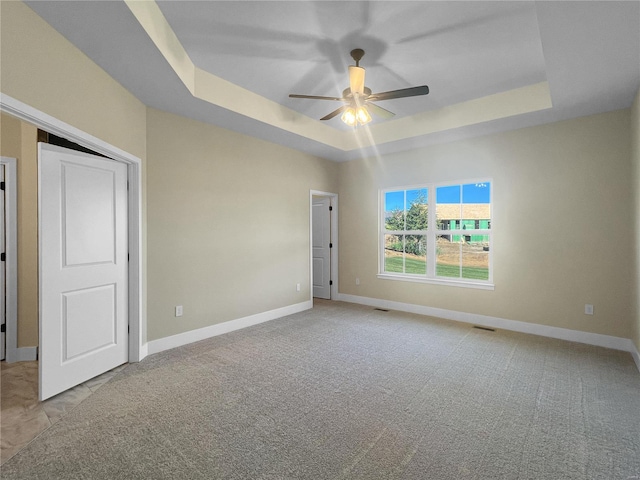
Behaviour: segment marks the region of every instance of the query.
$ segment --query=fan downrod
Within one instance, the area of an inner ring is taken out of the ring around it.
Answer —
[[[359,62],[365,54],[364,50],[360,49],[355,49],[350,52],[351,57],[355,60],[357,68],[358,66],[359,68]]]

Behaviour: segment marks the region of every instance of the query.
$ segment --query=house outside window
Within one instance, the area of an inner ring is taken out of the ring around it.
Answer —
[[[478,181],[468,181],[451,184],[426,184],[418,186],[387,189],[380,192],[380,278],[481,288],[493,288],[491,233],[492,182],[489,178]]]

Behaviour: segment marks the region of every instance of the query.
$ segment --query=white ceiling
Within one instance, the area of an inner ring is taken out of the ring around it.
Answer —
[[[520,1],[513,2],[355,1],[162,1],[156,2],[90,1],[26,1],[31,8],[148,106],[190,117],[338,161],[409,148],[629,107],[640,85],[640,2]],[[341,105],[335,102],[288,98],[289,93],[337,96],[348,86],[347,66],[354,63],[348,53],[356,47],[366,50],[360,65],[366,68],[366,84],[374,93],[426,84],[431,88],[428,96],[382,101],[379,105],[396,113],[394,120],[378,120],[355,132],[343,125],[338,117],[323,123],[317,120]]]

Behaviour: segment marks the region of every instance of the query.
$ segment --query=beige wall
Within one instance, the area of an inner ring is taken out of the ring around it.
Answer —
[[[140,158],[145,158],[145,106],[111,77],[32,11],[28,6],[18,1],[1,1],[0,6],[1,20],[0,43],[2,66],[0,74],[0,87],[2,92],[126,151]]]
[[[393,155],[340,164],[340,293],[377,298],[629,338],[631,334],[631,283],[633,275],[632,194],[629,129],[631,112],[625,110],[447,144],[438,145]],[[432,182],[472,179],[479,177],[492,177],[494,193],[493,237],[495,290],[491,291],[377,279],[378,251],[378,189]],[[583,314],[586,302],[594,305],[595,315],[587,316]],[[360,286],[355,285],[355,277],[360,277]]]
[[[52,28],[23,3],[16,1],[0,1],[0,88],[1,92],[132,154],[143,160],[143,175],[146,155],[146,107],[105,72]],[[34,182],[36,177],[36,128],[3,117],[2,128],[3,155],[18,157],[18,202],[19,281],[18,346],[37,346],[37,248],[36,191]]]
[[[309,193],[311,189],[333,192],[337,190],[337,164],[267,142],[156,110],[148,109],[148,279],[148,339],[151,340],[306,301],[310,298],[309,273]],[[176,305],[184,305],[184,317],[176,318],[173,312]],[[301,283],[301,292],[296,291],[296,283]]]
[[[18,279],[18,330],[17,335],[18,347],[34,346],[38,344],[38,280],[37,271],[38,265],[37,250],[37,128],[3,114],[0,117],[0,155],[8,157],[16,158],[17,168],[17,205]]]
[[[632,147],[633,183],[635,198],[634,206],[635,240],[635,281],[633,284],[634,314],[633,323],[633,337],[636,347],[640,352],[640,89],[637,94],[631,110],[631,127]]]

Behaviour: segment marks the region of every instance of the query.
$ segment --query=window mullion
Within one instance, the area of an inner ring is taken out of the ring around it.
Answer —
[[[404,190],[403,195],[404,198],[403,203],[404,208],[403,213],[403,217],[404,221],[403,226],[403,231],[402,240],[403,238],[402,247],[403,271],[406,275],[406,240],[407,218],[407,192],[408,191]]]
[[[379,242],[379,272],[386,272],[385,263],[385,234],[387,230],[386,225],[385,213],[386,207],[386,201],[385,197],[384,192],[380,191],[379,205],[381,205],[379,216],[380,227]]]
[[[430,184],[428,187],[428,215],[427,238],[427,272],[426,270],[427,277],[435,277],[436,245],[437,232],[436,217],[436,198],[434,185]]]

